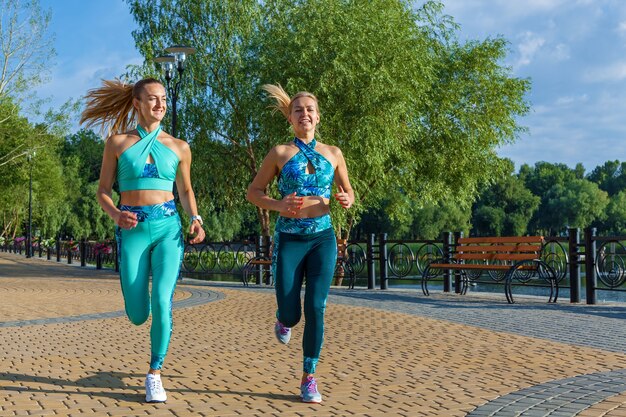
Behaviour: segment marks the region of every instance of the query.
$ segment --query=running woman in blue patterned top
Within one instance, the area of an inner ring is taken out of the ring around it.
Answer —
[[[304,302],[303,369],[300,392],[303,401],[318,403],[322,401],[314,375],[322,347],[324,332],[324,314],[328,295],[335,268],[337,253],[337,244],[329,213],[332,182],[338,187],[334,197],[345,209],[350,208],[354,201],[354,194],[349,181],[345,160],[339,148],[321,143],[315,139],[316,127],[320,120],[317,98],[311,93],[301,92],[291,97],[279,86],[265,84],[264,88],[276,102],[275,108],[285,116],[292,127],[295,137],[292,142],[275,146],[265,158],[255,178],[248,188],[247,199],[259,207],[280,212],[275,229],[272,264],[278,309],[274,332],[279,341],[285,344],[289,342],[292,328],[300,321],[302,309],[300,295],[304,278],[306,278]],[[266,188],[276,176],[281,199],[273,199],[265,193]]]
[[[152,311],[152,323],[150,331],[151,357],[145,384],[147,402],[164,402],[167,397],[161,381],[160,373],[172,333],[172,300],[184,251],[181,222],[174,202],[173,185],[175,180],[183,208],[193,220],[189,230],[192,244],[201,242],[205,236],[190,179],[191,152],[188,144],[162,131],[160,125],[166,110],[166,95],[164,86],[156,79],[144,79],[131,86],[117,81],[105,81],[103,87],[89,91],[87,105],[81,117],[81,123],[109,125],[114,134],[106,140],[97,194],[98,201],[106,213],[115,221],[121,284],[127,316],[134,325],[144,324]],[[116,178],[119,184],[120,204],[117,208],[112,199],[112,189]],[[133,118],[137,120],[136,129],[129,129]],[[152,272],[152,295],[149,291],[149,276]]]

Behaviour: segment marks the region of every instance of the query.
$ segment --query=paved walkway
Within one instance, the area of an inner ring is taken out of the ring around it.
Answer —
[[[272,289],[184,280],[175,293],[174,333],[163,377],[169,396],[167,404],[144,404],[143,381],[149,355],[148,326],[133,327],[124,316],[118,278],[110,272],[0,253],[0,416],[334,416],[626,416],[626,305],[547,305],[543,299],[516,297],[516,305],[507,305],[503,295],[435,295],[427,298],[415,291],[378,291],[333,289],[327,309],[327,333],[317,376],[325,402],[320,405],[301,404],[298,397],[301,356],[302,325],[296,326],[290,345],[278,345],[272,332],[275,304]]]

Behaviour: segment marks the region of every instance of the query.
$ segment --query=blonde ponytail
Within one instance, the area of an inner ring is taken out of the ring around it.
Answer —
[[[84,122],[86,127],[101,126],[101,131],[107,135],[125,132],[132,129],[136,123],[136,110],[133,104],[133,98],[140,98],[140,95],[145,85],[155,83],[161,84],[161,82],[152,78],[148,78],[139,81],[134,84],[127,84],[118,79],[112,80],[103,80],[103,86],[90,90],[85,97],[87,99],[86,106],[81,115],[80,122],[82,125]]]
[[[262,88],[269,93],[270,97],[276,100],[276,105],[270,106],[274,109],[280,111],[288,119],[290,111],[291,98],[280,85],[264,84]]]
[[[308,92],[302,91],[291,97],[288,94],[280,85],[265,84],[262,87],[277,103],[271,106],[274,109],[279,111],[287,118],[289,117],[293,101],[301,97],[309,97],[314,100],[319,114],[318,100],[314,95]]]

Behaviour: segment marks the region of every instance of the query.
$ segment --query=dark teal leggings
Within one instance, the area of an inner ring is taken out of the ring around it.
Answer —
[[[303,371],[310,374],[314,373],[320,354],[324,336],[324,315],[330,287],[334,273],[337,255],[337,248],[335,235],[332,227],[320,232],[309,234],[293,234],[277,232],[274,238],[274,250],[273,267],[274,271],[276,296],[278,305],[277,318],[282,324],[288,327],[294,327],[301,319],[301,291],[304,279],[306,276],[304,304],[305,325],[302,345],[304,357]]]
[[[129,230],[117,228],[118,247],[121,284],[127,316],[134,325],[143,324],[148,318],[152,309],[152,323],[150,331],[151,343],[151,352],[150,369],[161,369],[170,341],[172,330],[172,300],[184,251],[181,224],[178,213],[167,217],[154,219],[146,218],[138,222],[136,227]],[[149,281],[149,273],[152,272],[152,292],[150,298]]]

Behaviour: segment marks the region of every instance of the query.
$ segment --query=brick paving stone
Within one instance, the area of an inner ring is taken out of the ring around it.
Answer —
[[[582,416],[624,416],[626,404],[624,364],[626,360],[623,323],[626,313],[625,305],[575,306],[563,303],[552,306],[519,296],[511,307],[495,297],[438,295],[429,298],[407,291],[333,290],[327,308],[327,330],[318,372],[319,385],[325,401],[322,405],[302,404],[298,397],[301,357],[302,324],[295,327],[292,342],[286,346],[276,343],[272,330],[275,301],[272,288],[244,288],[239,285],[201,282],[185,279],[178,287],[172,340],[162,376],[170,400],[165,404],[144,404],[143,384],[149,353],[147,324],[136,328],[120,313],[123,309],[118,278],[111,273],[0,253],[0,299],[8,301],[1,306],[0,323],[13,323],[0,329],[0,416],[38,410],[59,415],[238,416],[242,415],[431,416],[489,415],[478,411],[500,409],[516,402],[533,415],[564,415],[577,412]],[[566,331],[576,327],[575,337]]]

